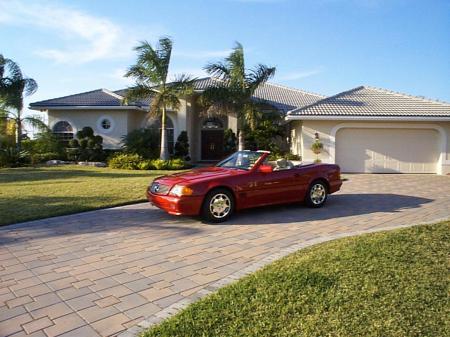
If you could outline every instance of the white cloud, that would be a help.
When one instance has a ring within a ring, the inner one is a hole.
[[[307,70],[295,71],[287,73],[283,75],[277,76],[277,80],[284,81],[291,81],[305,78],[317,75],[321,73],[323,73],[324,69],[323,67],[318,67],[316,68]]]
[[[0,24],[6,25],[25,26],[35,27],[49,33],[58,35],[58,47],[53,46],[35,51],[36,55],[62,63],[84,63],[97,60],[126,57],[133,54],[132,47],[136,45],[137,35],[106,18],[94,16],[77,9],[51,2],[28,2],[16,0],[0,1]],[[150,38],[155,36],[145,36]]]

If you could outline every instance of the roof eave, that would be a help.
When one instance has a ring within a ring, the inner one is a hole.
[[[90,110],[140,110],[144,111],[149,107],[145,106],[134,106],[130,105],[118,106],[95,106],[91,105],[85,106],[80,105],[74,106],[67,106],[61,105],[63,106],[46,105],[48,106],[42,105],[43,106],[30,105],[28,109],[35,110]]]
[[[382,120],[397,121],[450,121],[450,116],[395,116],[348,116],[326,115],[291,115],[293,114],[285,116],[285,121],[308,120],[343,120],[366,121],[378,121]]]

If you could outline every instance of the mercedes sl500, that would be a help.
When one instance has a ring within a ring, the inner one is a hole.
[[[199,215],[207,222],[224,222],[237,211],[248,208],[285,203],[303,202],[310,207],[317,208],[323,206],[329,195],[339,190],[342,184],[339,165],[316,163],[294,165],[291,161],[283,159],[275,161],[268,160],[270,153],[265,151],[238,151],[222,161],[213,167],[199,168],[184,172],[160,177],[154,180],[147,190],[147,198],[154,205],[173,215]]]

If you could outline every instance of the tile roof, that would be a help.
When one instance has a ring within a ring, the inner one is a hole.
[[[281,111],[285,112],[317,102],[326,96],[310,93],[304,91],[270,83],[265,83],[256,90],[254,97],[256,100],[270,104],[274,106]],[[106,89],[100,89],[96,90],[52,99],[31,103],[30,108],[48,107],[77,106],[120,106],[122,99],[126,96],[127,89],[123,89],[114,91],[110,91]],[[207,87],[217,85],[218,80],[210,77],[197,79],[194,83],[194,89],[197,91],[204,91]],[[129,102],[128,105],[148,106],[150,99],[137,102]]]
[[[299,108],[289,112],[289,116],[347,116],[376,117],[450,117],[450,103],[430,100],[420,97],[412,96],[383,89],[366,86],[361,86],[356,88],[325,98],[307,106]]]
[[[43,106],[47,107],[56,106],[120,106],[122,97],[113,92],[106,89],[98,89],[96,90],[90,91],[67,96],[52,99],[36,102],[30,104],[31,107],[38,107]]]
[[[257,100],[261,102],[267,103],[275,107],[279,110],[285,112],[314,103],[326,97],[325,96],[301,90],[267,82],[257,88],[253,97]],[[219,80],[210,77],[206,77],[197,80],[194,86],[195,90],[202,91],[208,87],[217,85]]]

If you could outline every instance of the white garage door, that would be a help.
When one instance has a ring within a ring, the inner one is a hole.
[[[354,128],[345,128],[339,130],[336,135],[336,162],[341,168],[342,172],[389,173],[436,173],[438,160],[440,155],[439,144],[439,135],[436,130],[422,129],[390,129]]]

